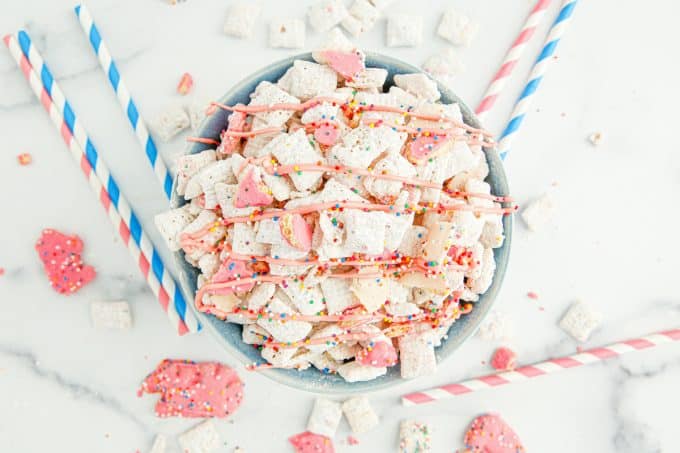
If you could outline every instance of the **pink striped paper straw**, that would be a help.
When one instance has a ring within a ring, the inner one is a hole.
[[[488,88],[475,112],[481,121],[487,115],[494,105],[498,97],[504,88],[516,65],[526,48],[528,43],[534,34],[537,27],[544,19],[545,13],[552,0],[538,0],[528,17],[520,33],[508,51],[504,59],[500,68],[493,78]]]
[[[611,344],[607,346],[590,349],[576,354],[549,360],[518,368],[514,370],[480,377],[456,383],[449,384],[402,396],[402,405],[411,406],[423,404],[439,400],[453,398],[459,395],[515,382],[525,380],[571,368],[598,362],[630,352],[655,347],[662,344],[680,341],[680,328],[678,328]]]
[[[18,41],[14,35],[6,35],[4,41],[35,94],[47,112],[50,118],[66,144],[74,159],[79,166],[107,212],[110,220],[117,230],[146,279],[152,291],[159,301],[179,334],[196,331],[199,327],[198,322],[190,311],[186,312],[187,316],[182,316],[175,305],[178,290],[174,282],[169,286],[170,277],[158,278],[157,269],[163,264],[152,256],[158,256],[139,224],[133,225],[127,223],[117,208],[117,203],[112,197],[110,189],[115,188],[115,197],[119,202],[123,200],[128,205],[118,187],[111,178],[105,186],[88,159],[88,155],[76,139],[65,118],[48,93],[31,64],[23,54]],[[135,214],[128,208],[130,215]],[[144,250],[150,246],[151,250]],[[107,168],[101,167],[108,172]]]

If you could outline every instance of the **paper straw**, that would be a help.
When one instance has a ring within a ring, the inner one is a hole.
[[[564,0],[558,15],[549,32],[544,45],[528,77],[528,81],[517,102],[511,114],[509,122],[499,139],[498,144],[498,148],[501,159],[505,160],[520,127],[530,107],[536,92],[548,67],[553,60],[556,48],[569,23],[578,0]]]
[[[199,326],[196,319],[188,309],[185,301],[178,287],[163,265],[159,255],[144,232],[137,217],[131,209],[125,198],[78,121],[69,103],[65,100],[61,111],[45,88],[34,69],[23,53],[19,42],[15,36],[7,35],[4,40],[11,54],[67,145],[73,157],[82,170],[106,211],[108,215],[146,279],[151,289],[179,334],[198,330]],[[52,80],[51,92],[63,98],[63,94],[53,79],[44,63],[42,75]],[[25,31],[18,34],[28,46],[30,56],[38,54]],[[72,130],[78,130],[86,139],[85,152]]]
[[[598,362],[630,352],[655,347],[662,344],[680,341],[680,328],[678,328],[611,344],[607,346],[591,349],[575,354],[549,360],[518,368],[514,370],[485,376],[442,386],[419,392],[409,394],[402,396],[402,404],[407,407],[455,397],[462,394],[525,380],[571,368]]]
[[[104,71],[118,99],[120,105],[128,119],[140,143],[167,198],[170,199],[172,191],[173,178],[164,163],[153,140],[150,135],[135,103],[132,99],[129,91],[124,83],[116,64],[113,60],[87,8],[83,5],[79,5],[74,8],[82,27],[98,58],[100,65]]]
[[[528,17],[521,31],[508,51],[499,69],[493,78],[479,105],[475,111],[481,122],[492,108],[503,90],[515,67],[525,50],[529,41],[533,36],[538,25],[543,21],[546,11],[552,0],[538,0]]]

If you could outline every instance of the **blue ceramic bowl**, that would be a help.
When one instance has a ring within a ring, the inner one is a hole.
[[[400,377],[399,365],[389,369],[387,374],[374,380],[364,382],[348,383],[336,375],[326,375],[311,367],[305,371],[274,369],[262,371],[268,378],[297,389],[319,393],[334,394],[376,391],[405,382]],[[494,250],[497,266],[492,286],[480,298],[472,312],[455,322],[450,329],[448,337],[436,351],[437,358],[440,363],[452,355],[465,340],[473,334],[490,309],[502,283],[508,261],[512,236],[512,216],[506,216],[503,221],[506,238],[503,246]],[[245,364],[263,362],[259,352],[253,347],[242,342],[240,325],[226,323],[213,316],[199,313],[190,302],[192,308],[206,329],[211,332],[224,348]],[[260,82],[265,80],[275,82],[291,67],[295,58],[312,61],[311,53],[305,53],[274,63],[244,79],[222,97],[219,102],[230,105],[249,102],[249,96]],[[420,72],[418,68],[393,58],[369,52],[366,56],[366,66],[384,68],[390,73],[385,86],[393,85],[392,77],[396,74]],[[487,180],[495,195],[509,195],[506,177],[500,160],[496,152],[485,150],[490,172]],[[193,301],[196,290],[197,270],[184,261],[183,252],[175,253],[175,260],[180,270],[180,283],[183,294],[188,301]],[[207,118],[199,129],[198,136],[217,139],[227,120],[228,112],[219,109],[215,114]],[[479,122],[472,112],[451,90],[440,84],[439,89],[442,95],[441,102],[446,103],[459,103],[466,123],[479,128]],[[206,145],[195,143],[188,147],[187,153],[195,153],[208,149]],[[173,191],[172,206],[177,208],[186,202]]]

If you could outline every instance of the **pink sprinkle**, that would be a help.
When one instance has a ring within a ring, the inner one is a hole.
[[[505,347],[501,347],[496,350],[493,355],[491,361],[491,365],[494,369],[499,370],[506,371],[513,370],[516,365],[516,353],[510,349]]]
[[[539,299],[539,295],[535,292],[534,291],[530,291],[527,293],[527,297],[534,300],[538,300]]]
[[[349,435],[347,438],[347,441],[349,445],[355,445],[359,444],[359,440],[357,439],[353,436]]]
[[[5,273],[5,269],[1,267],[0,268],[0,276],[3,276]]]

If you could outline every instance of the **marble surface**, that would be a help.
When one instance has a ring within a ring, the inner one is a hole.
[[[576,345],[555,324],[572,300],[585,299],[605,314],[604,323],[585,346],[598,345],[680,325],[678,224],[677,197],[680,193],[680,140],[666,124],[675,115],[673,103],[680,100],[677,59],[671,58],[671,34],[680,6],[671,0],[657,2],[653,21],[640,21],[637,1],[603,0],[581,3],[507,163],[513,195],[522,203],[551,189],[560,205],[555,222],[544,231],[531,234],[518,222],[508,275],[496,307],[512,318],[515,334],[511,343],[522,364],[575,351]],[[188,420],[159,420],[152,414],[153,398],[136,398],[135,391],[142,378],[164,357],[217,360],[236,365],[207,333],[178,338],[170,327],[50,123],[5,49],[0,50],[0,200],[3,214],[0,229],[0,302],[0,452],[147,452],[156,432],[171,435],[170,451],[180,451],[173,437],[196,422]],[[370,395],[383,420],[378,430],[359,436],[360,445],[347,446],[348,425],[343,421],[335,441],[338,452],[395,452],[398,421],[412,417],[432,424],[434,452],[455,452],[470,419],[484,411],[498,411],[518,432],[530,452],[678,452],[677,411],[680,404],[680,345],[670,345],[592,366],[416,408],[401,408],[397,397],[404,392],[489,372],[487,361],[496,344],[472,338],[431,377]],[[220,34],[227,2],[220,0],[191,0],[173,7],[160,0],[91,0],[89,6],[142,112],[148,119],[177,97],[173,90],[182,71],[194,74],[198,95],[215,98],[243,76],[273,60],[294,52],[266,48],[266,22],[279,15],[302,16],[308,2],[263,1],[266,7],[253,40],[237,41]],[[27,28],[154,239],[152,216],[165,208],[163,196],[74,17],[71,1],[63,0],[0,1],[0,30],[4,33]],[[224,441],[218,452],[231,452],[238,444],[249,452],[288,452],[287,437],[304,429],[313,396],[277,385],[261,376],[240,371],[247,383],[245,404],[231,420],[216,423]],[[533,2],[528,1],[458,0],[454,3],[480,21],[483,31],[471,48],[460,53],[468,69],[453,82],[458,95],[475,105]],[[67,299],[50,290],[32,246],[44,226],[82,235],[86,245],[84,259],[98,268],[98,279],[78,294]],[[417,49],[385,49],[383,21],[357,44],[418,64],[445,45],[432,31],[447,1],[413,3],[397,0],[393,9],[425,16],[427,42]],[[131,302],[135,325],[129,332],[98,332],[89,324],[90,301],[124,299]],[[487,125],[492,131],[500,131],[540,43],[534,42]],[[182,139],[160,146],[167,162],[183,150]],[[592,131],[604,132],[604,145],[594,149],[585,139]],[[15,159],[21,151],[33,154],[34,164],[21,168]],[[322,38],[310,33],[306,47],[311,48]],[[526,291],[537,291],[540,300],[527,299]]]

